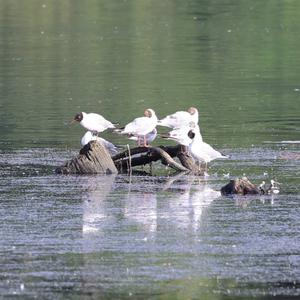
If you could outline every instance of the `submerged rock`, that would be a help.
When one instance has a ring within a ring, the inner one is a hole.
[[[235,194],[242,195],[246,195],[250,194],[251,195],[260,194],[260,190],[246,178],[242,178],[242,179],[229,180],[231,181],[226,185],[221,188],[221,194],[224,195],[230,195]]]

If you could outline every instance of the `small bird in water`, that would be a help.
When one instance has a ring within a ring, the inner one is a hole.
[[[80,112],[81,113],[77,113],[71,123],[75,122],[76,121],[80,123],[80,125],[87,129],[87,130],[92,132],[93,134],[97,134],[109,128],[115,128],[114,124],[107,120],[102,116],[98,114],[94,113],[90,113]]]
[[[145,146],[145,147],[149,146],[147,143],[146,135],[153,131],[156,127],[157,123],[158,120],[154,110],[152,109],[147,109],[144,111],[144,115],[143,117],[139,117],[135,119],[131,122],[126,125],[124,129],[119,133],[124,134],[135,136],[137,139],[138,146]]]
[[[260,185],[258,187],[259,190],[262,195],[266,193],[266,188],[265,181],[262,181]]]
[[[279,188],[278,184],[279,186],[279,183],[275,181],[273,180],[274,179],[270,180],[270,185],[267,190],[267,194],[278,194],[280,192]]]

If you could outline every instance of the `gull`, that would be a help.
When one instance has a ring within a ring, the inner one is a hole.
[[[126,125],[125,128],[119,133],[124,134],[131,135],[137,137],[137,140],[138,146],[148,146],[147,144],[146,135],[153,131],[155,129],[158,120],[156,115],[153,109],[146,109],[143,117],[139,117],[135,119],[131,122]]]
[[[169,115],[162,119],[158,121],[158,125],[173,128],[180,128],[184,126],[188,126],[190,122],[195,122],[193,123],[198,124],[198,112],[197,108],[193,107],[191,107],[186,111],[178,111],[170,115]]]
[[[117,147],[112,143],[108,141],[103,138],[93,135],[94,134],[90,131],[87,131],[81,139],[81,145],[84,146],[90,142],[91,141],[96,141],[102,144],[109,152],[111,156],[112,156],[118,153]]]
[[[76,121],[80,123],[83,127],[89,131],[94,132],[92,133],[97,134],[109,128],[115,128],[114,124],[107,120],[102,116],[98,114],[94,113],[89,113],[81,112],[76,114],[72,122],[72,123]]]
[[[202,161],[204,161],[207,169],[207,163],[213,160],[220,158],[227,158],[229,157],[225,156],[218,151],[216,150],[210,145],[209,144],[204,142],[200,133],[199,127],[194,128],[196,129],[192,129],[188,132],[188,136],[191,140],[191,142],[188,147],[191,154],[194,159],[199,163]]]
[[[145,135],[146,143],[147,145],[148,143],[148,145],[154,141],[157,135],[157,130],[155,127],[153,130]],[[129,139],[131,140],[138,141],[138,136],[133,135],[129,135]]]
[[[160,136],[165,139],[172,140],[178,142],[180,145],[188,147],[191,143],[192,141],[190,137],[188,136],[188,132],[193,128],[198,128],[196,129],[200,131],[199,126],[194,124],[193,122],[190,122],[189,126],[187,125],[176,128],[166,134],[161,134]]]
[[[196,129],[199,133],[201,136],[199,125],[191,121],[189,124],[173,129],[173,130],[166,134],[162,134],[160,135],[161,137],[166,139],[171,140],[178,142],[181,146],[181,152],[185,154],[188,154],[188,147],[192,141],[188,136],[188,132],[192,129]]]

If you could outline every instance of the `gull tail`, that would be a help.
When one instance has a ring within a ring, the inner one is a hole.
[[[123,131],[125,127],[120,127],[116,128],[112,131],[119,134],[123,134],[122,131]]]

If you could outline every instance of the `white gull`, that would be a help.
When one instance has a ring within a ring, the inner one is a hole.
[[[107,120],[102,116],[98,114],[94,113],[89,113],[81,112],[76,114],[72,122],[76,121],[80,123],[84,128],[97,134],[109,128],[115,128],[114,124]]]
[[[146,139],[146,135],[154,130],[157,124],[157,117],[153,109],[146,109],[143,117],[139,117],[135,119],[131,122],[127,124],[123,130],[122,129],[121,134],[133,135],[133,136],[137,137],[137,140],[138,146],[147,146]]]
[[[198,124],[198,120],[199,116],[197,108],[193,107],[191,107],[186,111],[178,111],[170,115],[169,115],[162,119],[158,121],[158,125],[173,128],[180,128],[184,126],[188,126],[190,122],[195,122],[193,123]]]
[[[154,141],[157,135],[157,130],[155,127],[153,130],[145,135],[146,143],[147,145],[148,143],[148,145]],[[130,135],[129,134],[129,139],[131,140],[138,141],[138,136]]]
[[[192,129],[188,132],[188,136],[191,140],[191,142],[189,145],[189,150],[194,159],[200,163],[201,161],[205,162],[207,168],[207,163],[213,160],[221,158],[227,158],[229,157],[223,155],[223,154],[216,150],[210,145],[209,144],[204,142],[200,133],[199,128],[199,127],[194,128],[196,129]]]
[[[81,139],[81,145],[84,146],[90,142],[91,141],[96,141],[102,144],[109,152],[111,156],[112,156],[118,153],[118,150],[116,146],[112,143],[108,141],[103,138],[99,137],[95,135],[90,131],[87,131]]]

